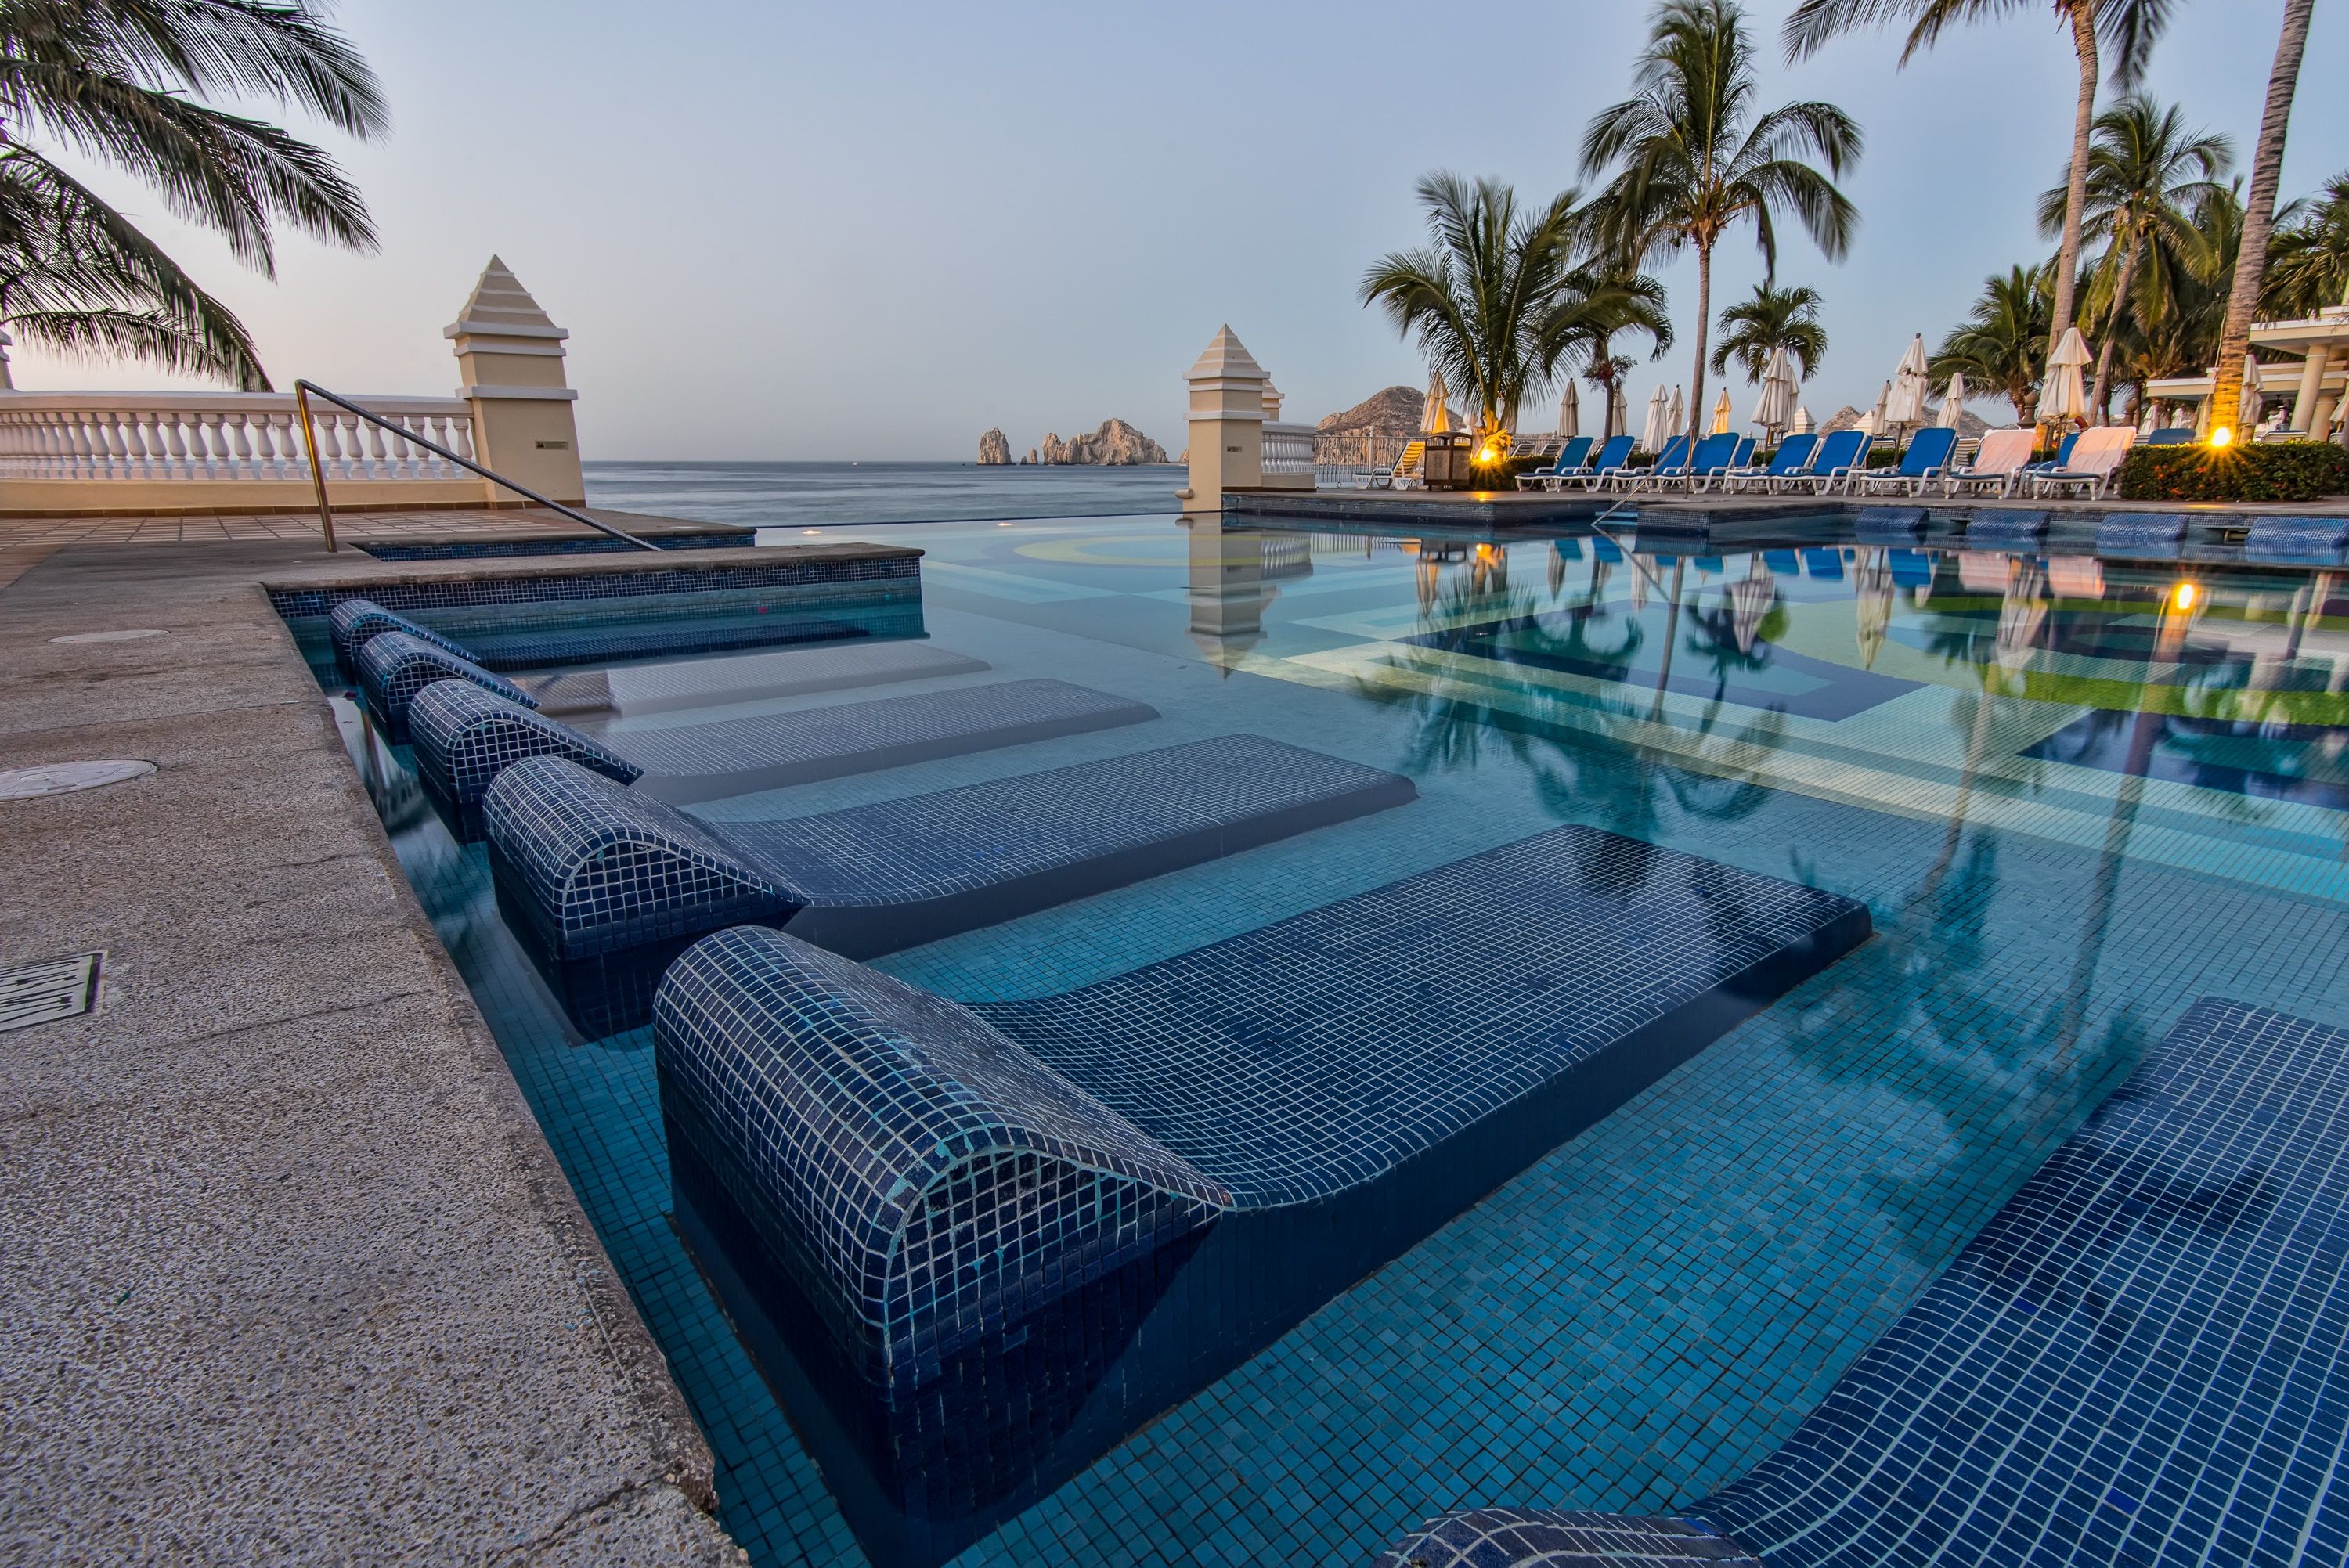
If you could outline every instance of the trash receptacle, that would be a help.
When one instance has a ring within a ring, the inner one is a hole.
[[[1468,488],[1472,482],[1470,471],[1473,438],[1465,432],[1454,431],[1431,435],[1426,438],[1423,459],[1426,484],[1430,490],[1459,490]]]

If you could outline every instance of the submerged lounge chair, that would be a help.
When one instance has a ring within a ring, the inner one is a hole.
[[[689,726],[625,730],[591,736],[459,682],[444,681],[414,698],[408,727],[421,779],[458,817],[460,835],[477,831],[476,809],[499,772],[532,756],[559,755],[622,780],[654,799],[688,803],[1141,722],[1159,717],[1149,706],[1052,679],[997,683]]]
[[[690,938],[746,920],[771,923],[830,949],[863,958],[928,942],[1413,800],[1409,779],[1254,735],[1232,735],[805,817],[758,821],[705,822],[562,757],[539,757],[503,770],[487,790],[481,811],[498,886],[584,1027],[641,1011],[659,966]]]
[[[1861,495],[1893,492],[1921,496],[1927,484],[1940,480],[1957,439],[1957,431],[1948,427],[1926,427],[1916,431],[1898,468],[1890,470],[1857,470],[1852,477],[1851,492]]]
[[[1559,482],[1584,470],[1588,456],[1594,443],[1593,438],[1586,436],[1578,436],[1565,442],[1551,468],[1518,474],[1516,483],[1519,490],[1555,489]]]
[[[409,632],[380,629],[357,648],[357,680],[370,710],[394,745],[407,743],[410,706],[420,693],[437,684],[466,685],[493,695],[520,710],[535,709],[537,700],[513,683],[480,666],[441,640],[427,642]]]
[[[1782,481],[1800,476],[1806,470],[1820,439],[1816,434],[1808,432],[1784,438],[1766,467],[1733,466],[1721,476],[1721,488],[1724,493],[1737,493],[1749,486],[1765,492],[1775,489]]]
[[[680,1227],[748,1336],[799,1331],[795,1349],[847,1364],[828,1398],[870,1401],[885,1485],[942,1487],[941,1467],[990,1465],[1003,1453],[1080,1464],[1247,1356],[1868,936],[1868,911],[1854,901],[1578,825],[1549,830],[1060,995],[962,1006],[771,931],[735,928],[707,938],[673,965],[658,993],[653,1044]],[[1088,1398],[1124,1416],[1085,1430],[1086,1453],[1058,1453],[1055,1441]],[[1415,962],[1435,942],[1446,962]]]

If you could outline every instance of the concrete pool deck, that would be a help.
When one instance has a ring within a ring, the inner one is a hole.
[[[0,965],[105,951],[104,989],[92,1015],[0,1034],[0,1555],[10,1561],[734,1563],[741,1556],[713,1519],[712,1460],[693,1418],[396,861],[316,682],[259,583],[440,578],[482,563],[387,563],[271,534],[215,542],[46,542],[0,561],[0,769],[102,758],[150,760],[154,774],[84,793],[0,802]],[[54,638],[122,630],[160,634],[95,644]],[[511,534],[515,513],[482,515]]]

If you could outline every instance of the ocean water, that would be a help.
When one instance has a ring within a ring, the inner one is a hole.
[[[754,526],[848,525],[1172,513],[1177,509],[1173,493],[1185,484],[1185,470],[1173,465],[1133,468],[979,466],[971,462],[590,462],[584,465],[587,497],[593,506],[698,521]]]

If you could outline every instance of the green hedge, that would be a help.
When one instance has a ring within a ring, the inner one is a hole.
[[[2122,499],[2136,500],[2226,501],[2305,501],[2349,493],[2349,449],[2332,444],[2302,441],[2249,445],[2216,449],[2199,445],[2132,448],[2123,461],[2116,491]]]

